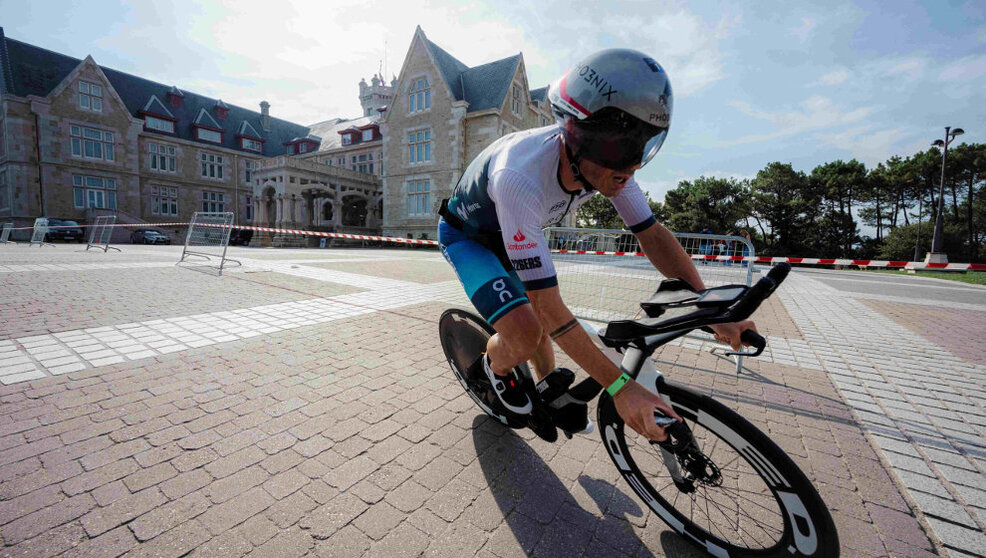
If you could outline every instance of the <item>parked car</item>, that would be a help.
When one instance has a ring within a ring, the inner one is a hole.
[[[133,244],[171,244],[171,238],[155,230],[149,229],[137,229],[130,234],[130,242]]]
[[[53,218],[49,218],[48,223],[49,229],[45,237],[45,242],[51,242],[55,240],[68,241],[74,240],[78,242],[85,242],[85,232],[75,221]]]
[[[238,245],[247,246],[252,239],[253,234],[253,230],[245,229],[240,229],[234,228],[231,232],[229,241],[229,245]]]

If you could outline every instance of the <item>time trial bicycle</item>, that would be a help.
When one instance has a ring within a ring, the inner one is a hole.
[[[592,425],[586,416],[587,403],[601,393],[597,411],[598,429],[610,457],[636,495],[673,530],[714,557],[827,557],[839,555],[839,538],[831,515],[812,483],[791,458],[764,433],[730,408],[688,387],[670,382],[655,368],[651,355],[660,347],[697,329],[747,319],[787,276],[791,265],[781,262],[753,286],[729,285],[697,291],[680,279],[664,279],[653,296],[640,304],[646,318],[613,321],[600,328],[581,322],[626,374],[667,402],[684,422],[655,413],[655,421],[666,429],[668,440],[659,443],[650,441],[624,425],[609,394],[592,377],[573,385],[574,374],[559,368],[536,384],[527,363],[516,367],[534,407],[529,415],[516,415],[503,407],[488,379],[476,364],[495,330],[481,318],[460,309],[445,310],[439,324],[441,343],[453,372],[471,398],[487,415],[511,428],[531,428],[542,440],[557,441],[559,427],[568,438]],[[756,348],[749,356],[762,354],[767,340],[748,329],[742,339]]]

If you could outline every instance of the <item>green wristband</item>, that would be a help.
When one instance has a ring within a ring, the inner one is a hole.
[[[622,373],[606,390],[611,396],[615,396],[618,391],[628,382],[632,379],[630,377],[627,373]]]

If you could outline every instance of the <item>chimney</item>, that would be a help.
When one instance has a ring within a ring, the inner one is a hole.
[[[270,121],[269,112],[270,104],[265,101],[261,101],[260,105],[261,111],[261,125],[264,132],[270,132]]]

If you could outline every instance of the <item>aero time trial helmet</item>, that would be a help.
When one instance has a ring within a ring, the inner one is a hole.
[[[608,49],[593,54],[569,70],[549,87],[548,98],[567,144],[576,160],[584,158],[611,169],[622,169],[645,164],[659,151],[666,137],[671,119],[673,104],[672,89],[666,72],[654,59],[638,51],[627,49]]]

